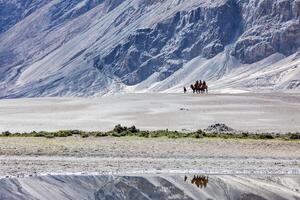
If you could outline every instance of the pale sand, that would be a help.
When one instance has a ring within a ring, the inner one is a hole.
[[[154,139],[136,138],[114,138],[110,137],[100,138],[89,137],[84,139],[77,136],[72,137],[50,139],[40,138],[0,138],[0,176],[20,176],[36,174],[83,174],[108,174],[112,173],[123,174],[165,173],[169,174],[194,173],[224,174],[300,174],[300,142],[279,141],[245,140],[199,139],[175,139],[158,138]]]
[[[0,100],[0,131],[25,132],[36,130],[37,131],[51,131],[65,129],[96,130],[111,130],[116,124],[120,124],[128,126],[135,125],[141,129],[153,130],[158,129],[182,130],[189,131],[206,128],[210,125],[217,123],[224,123],[235,129],[247,131],[288,132],[290,131],[295,132],[300,131],[300,94],[284,93],[256,94],[249,93],[245,94],[211,94],[207,95],[181,94],[130,94],[104,97],[100,98],[50,98],[20,99]]]

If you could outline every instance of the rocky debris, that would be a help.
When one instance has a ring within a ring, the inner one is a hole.
[[[218,123],[210,126],[206,129],[204,130],[210,132],[225,133],[230,132],[234,132],[236,131],[232,128],[227,126],[228,125]]]

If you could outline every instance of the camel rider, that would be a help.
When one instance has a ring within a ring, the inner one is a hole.
[[[199,81],[197,80],[194,86],[195,88],[196,91],[199,85]]]
[[[190,87],[192,90],[194,94],[195,92],[195,88],[193,84],[192,83]]]

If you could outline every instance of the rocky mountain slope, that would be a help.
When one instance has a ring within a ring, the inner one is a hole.
[[[181,90],[183,85],[188,85],[197,79],[204,79],[208,81],[210,88],[216,91],[232,91],[292,89],[300,89],[300,0],[134,0],[58,0],[54,1],[10,0],[0,0],[0,97],[49,96],[83,96],[122,92],[147,92],[151,91],[174,92]]]

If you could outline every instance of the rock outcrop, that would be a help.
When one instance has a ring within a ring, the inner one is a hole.
[[[138,29],[131,34],[122,42],[105,55],[100,55],[94,59],[94,66],[101,70],[112,71],[113,74],[121,78],[124,83],[130,85],[134,85],[146,79],[154,73],[159,71],[160,75],[158,81],[166,78],[182,67],[185,62],[201,55],[209,59],[223,51],[225,46],[232,43],[239,30],[240,16],[238,5],[233,1],[226,1],[225,3],[214,7],[198,7],[189,11],[178,11],[173,16],[158,23],[150,28]]]
[[[298,50],[300,46],[300,1],[298,0],[255,0],[248,0],[244,1],[240,1],[239,5],[242,15],[242,34],[235,43],[232,54],[238,58],[244,63],[253,63],[261,60],[275,53],[281,53],[285,55],[290,55]]]

